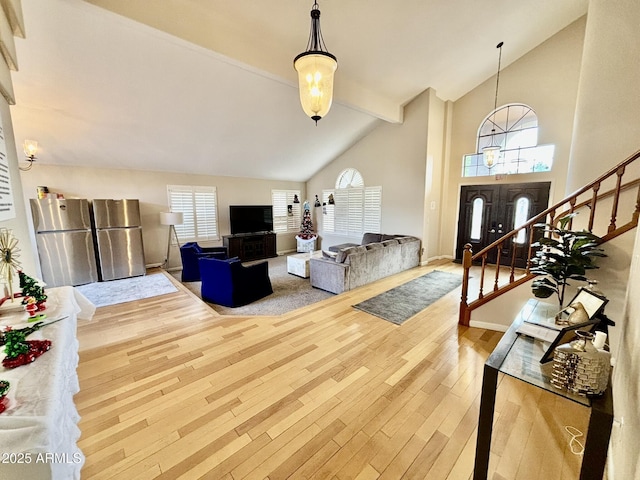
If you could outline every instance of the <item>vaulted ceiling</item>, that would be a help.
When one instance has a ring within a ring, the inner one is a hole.
[[[534,1],[478,0],[321,0],[321,28],[328,48],[338,59],[334,104],[329,114],[316,125],[301,111],[292,59],[307,47],[312,1],[290,0],[257,1],[201,0],[23,0],[27,39],[17,39],[19,71],[12,73],[17,104],[11,108],[17,144],[30,137],[40,143],[39,164],[78,165],[100,168],[119,168],[300,181],[306,180],[382,122],[402,123],[402,107],[430,86],[442,100],[456,100],[496,73],[497,59],[496,43],[504,41],[502,66],[508,65],[586,13],[588,0],[538,0]]]

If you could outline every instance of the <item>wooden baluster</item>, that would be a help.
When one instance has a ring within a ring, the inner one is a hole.
[[[482,299],[483,297],[483,290],[485,274],[486,263],[487,257],[487,253],[486,253],[482,255],[481,275],[480,276],[480,285],[478,299]]]
[[[500,266],[500,262],[502,250],[502,242],[497,245],[497,250],[496,269],[494,285],[494,291],[498,291],[498,285]]]
[[[575,205],[578,198],[574,196],[569,200],[570,206],[569,214],[573,213],[575,209]],[[565,228],[568,230],[571,230],[573,225],[573,218],[571,218]]]
[[[632,216],[632,221],[637,225],[639,220],[640,214],[640,185],[638,188],[638,192],[636,201],[636,205],[635,210]]]
[[[625,169],[624,165],[616,171],[617,179],[616,186],[614,196],[611,217],[610,224],[608,228],[608,233],[613,232],[616,228],[616,220],[622,179]]]
[[[548,223],[553,226],[555,226],[555,220],[556,210],[554,209],[549,212],[549,221]],[[545,233],[542,235],[550,237],[553,235],[550,232],[549,233]]]
[[[517,234],[514,235],[510,237],[510,238],[512,242],[512,255],[510,268],[510,272],[509,283],[510,283],[514,282],[515,262],[516,256],[516,252],[518,248],[518,244],[516,240],[517,238]]]
[[[526,265],[526,274],[530,273],[531,264],[531,260],[533,255],[533,250],[532,243],[534,243],[534,230],[535,230],[533,225],[530,226],[529,237],[529,244]]]
[[[463,277],[461,289],[461,298],[459,316],[459,324],[465,326],[469,326],[470,316],[470,311],[468,307],[467,299],[468,293],[469,271],[472,264],[472,259],[473,253],[471,244],[467,243],[464,247],[462,262],[463,270]]]
[[[593,186],[593,193],[591,202],[590,207],[590,214],[588,226],[588,231],[592,231],[594,222],[597,200],[597,195],[600,188],[600,183],[598,183]]]

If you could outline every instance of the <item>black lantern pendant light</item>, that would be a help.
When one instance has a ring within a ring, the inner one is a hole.
[[[323,40],[320,25],[320,11],[316,0],[311,11],[311,30],[306,51],[295,57],[294,62],[294,67],[298,73],[300,98],[303,110],[310,118],[316,122],[326,115],[331,107],[333,92],[334,73],[337,68],[337,60],[335,56],[328,52]]]
[[[496,79],[496,87],[494,103],[493,118],[493,127],[491,131],[491,142],[489,146],[483,148],[483,162],[486,167],[490,169],[499,161],[502,152],[500,145],[495,143],[495,117],[497,106],[498,93],[501,58],[501,54],[503,43],[502,41],[495,47],[499,49],[499,54],[498,69]]]

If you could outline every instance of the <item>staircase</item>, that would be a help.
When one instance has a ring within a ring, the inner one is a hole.
[[[462,263],[464,271],[459,316],[459,325],[469,326],[471,312],[495,298],[534,278],[536,275],[530,272],[531,260],[535,255],[535,250],[531,246],[542,231],[532,226],[539,223],[553,224],[570,213],[579,213],[566,228],[577,230],[585,229],[601,237],[604,243],[636,227],[640,214],[640,177],[638,173],[640,150],[595,180],[534,217],[518,228],[513,230],[491,244],[474,254],[470,244],[465,245]],[[479,275],[479,288],[476,298],[469,301],[469,281],[472,265],[480,265],[479,273],[474,271],[474,276]],[[528,248],[526,265],[525,269],[514,266],[519,248]],[[513,246],[510,264],[501,266],[502,250],[508,251],[507,246]],[[518,247],[516,240],[522,229],[529,241],[524,247]],[[497,264],[488,267],[486,259],[490,256],[497,259]],[[633,171],[625,178],[625,172]],[[632,181],[627,179],[631,176],[636,176]]]

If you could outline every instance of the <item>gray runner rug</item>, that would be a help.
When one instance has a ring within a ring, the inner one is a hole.
[[[463,283],[461,275],[435,270],[431,272],[355,305],[353,307],[399,325],[427,307],[437,300]]]
[[[162,273],[155,273],[153,274],[129,278],[88,284],[75,287],[79,291],[97,307],[117,304],[156,296],[177,291],[177,289],[170,280]]]

